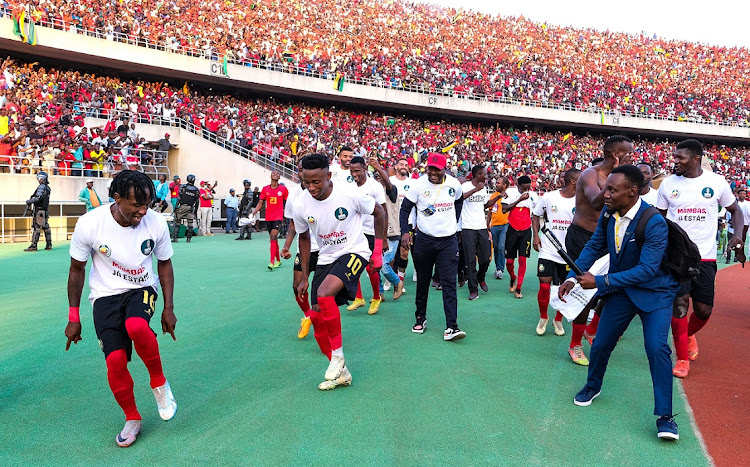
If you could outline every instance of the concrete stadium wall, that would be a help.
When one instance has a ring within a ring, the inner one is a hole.
[[[35,175],[7,174],[0,174],[0,201],[5,202],[23,202],[30,198],[38,185]],[[75,177],[50,175],[49,179],[51,191],[52,189],[50,200],[53,202],[69,202],[73,201],[78,203],[78,196],[80,192],[85,186],[86,177]],[[107,194],[107,178],[94,178],[94,188],[101,198],[106,202]]]
[[[260,91],[364,105],[414,110],[435,115],[447,115],[517,122],[564,125],[596,130],[635,132],[641,134],[706,137],[730,141],[750,142],[750,128],[735,127],[644,118],[606,115],[603,122],[600,114],[508,104],[504,104],[429,95],[347,83],[343,92],[334,91],[332,81],[229,64],[227,76],[223,74],[220,62],[170,53],[71,33],[43,27],[37,28],[39,46],[26,45],[12,35],[12,20],[3,17],[0,21],[0,48],[13,51],[96,65],[133,72],[141,72],[181,79],[192,80]]]

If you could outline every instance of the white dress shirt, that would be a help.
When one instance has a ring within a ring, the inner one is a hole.
[[[633,207],[623,216],[619,216],[619,213],[615,213],[614,217],[615,223],[615,241],[616,251],[619,253],[621,249],[624,236],[631,221],[633,220],[641,206],[642,200],[639,198]]]

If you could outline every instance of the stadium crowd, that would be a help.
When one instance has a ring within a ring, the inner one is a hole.
[[[0,81],[0,170],[27,173],[43,168],[53,174],[99,176],[104,172],[116,172],[124,165],[159,164],[160,150],[169,149],[170,141],[148,142],[138,135],[137,123],[182,119],[198,133],[212,134],[229,149],[246,148],[268,156],[274,164],[292,169],[299,155],[314,152],[335,153],[341,145],[353,146],[359,155],[377,154],[385,167],[392,165],[398,157],[407,157],[417,170],[424,171],[424,160],[429,152],[444,152],[456,174],[468,174],[475,164],[486,165],[490,177],[530,174],[535,190],[544,191],[557,186],[560,172],[571,167],[584,168],[599,154],[604,136],[516,128],[507,126],[428,120],[402,115],[389,115],[317,104],[239,97],[228,94],[209,94],[160,82],[124,81],[117,78],[43,67],[36,63],[18,63],[8,58],[2,65]],[[747,184],[750,177],[747,147],[707,146],[717,169],[735,184]],[[672,143],[661,139],[639,139],[635,145],[639,159],[648,160],[660,173],[669,171]],[[86,116],[108,119],[100,128],[86,128]]]
[[[585,110],[600,109],[695,121],[721,122],[734,125],[747,125],[750,108],[750,88],[747,81],[748,49],[730,48],[646,36],[549,25],[518,18],[497,16],[400,0],[383,2],[374,0],[294,0],[280,3],[251,0],[199,3],[184,0],[111,2],[44,0],[9,3],[14,12],[25,9],[34,21],[74,32],[93,34],[111,40],[123,40],[172,51],[254,66],[270,67],[332,78],[338,71],[350,79],[370,79],[376,85],[469,97],[506,98]]]

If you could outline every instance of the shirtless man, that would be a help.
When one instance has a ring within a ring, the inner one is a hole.
[[[601,164],[588,168],[580,175],[576,188],[575,212],[565,240],[566,251],[575,262],[578,258],[581,252],[595,230],[604,205],[604,190],[607,178],[612,170],[619,165],[630,164],[634,150],[632,141],[624,136],[616,135],[608,138],[605,142],[603,148],[604,160]],[[574,321],[569,353],[574,363],[587,366],[589,362],[584,353],[581,341],[585,330],[589,313],[594,304],[592,300],[582,311]]]

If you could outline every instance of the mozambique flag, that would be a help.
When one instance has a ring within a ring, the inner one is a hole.
[[[222,74],[227,77],[228,77],[228,59],[226,54],[225,54],[223,59]]]
[[[605,122],[605,115],[604,111],[601,111],[600,114],[601,124],[604,124]]]
[[[563,140],[563,142],[567,141],[572,135],[572,132],[567,133],[569,134],[564,135]]]
[[[186,81],[182,89],[183,92],[186,96],[189,95],[189,89],[187,81]]]
[[[344,87],[345,80],[345,76],[339,72],[337,72],[336,75],[334,82],[334,89],[340,92],[342,92]]]
[[[443,148],[442,149],[441,153],[446,153],[459,144],[458,138],[456,141],[455,141],[449,145]]]
[[[13,15],[13,34],[25,41],[22,29],[25,16],[25,11],[20,12]]]

